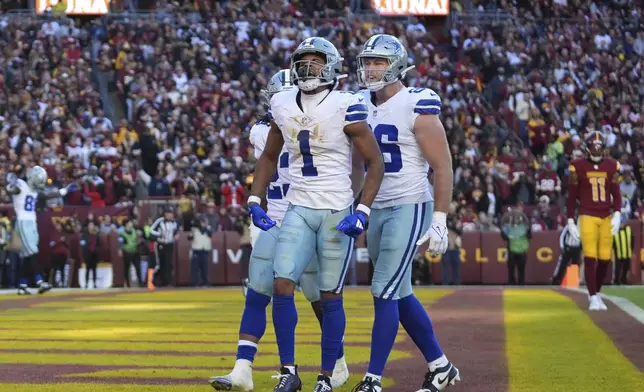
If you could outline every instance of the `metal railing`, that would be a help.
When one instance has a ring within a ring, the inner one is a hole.
[[[457,27],[468,26],[486,27],[496,25],[504,25],[509,21],[514,19],[511,15],[503,11],[470,11],[468,12],[452,13],[450,17],[453,25]]]

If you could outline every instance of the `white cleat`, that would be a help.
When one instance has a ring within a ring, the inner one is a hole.
[[[597,294],[590,296],[589,312],[590,311],[598,311],[602,310],[602,304],[601,300]]]
[[[331,379],[331,384],[332,388],[337,388],[345,384],[349,380],[350,375],[346,361],[344,356],[337,360],[335,365]]]
[[[607,311],[607,307],[603,300],[599,294],[596,295],[596,296],[598,300],[599,308],[600,311]]]
[[[252,376],[252,368],[249,366],[238,366],[236,365],[232,372],[228,375],[211,377],[208,381],[211,386],[216,390],[221,391],[238,391],[251,392],[254,388]]]

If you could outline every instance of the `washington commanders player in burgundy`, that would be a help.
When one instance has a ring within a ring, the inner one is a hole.
[[[613,235],[618,232],[620,225],[622,199],[617,178],[620,171],[620,164],[616,160],[604,156],[604,151],[606,144],[602,134],[597,131],[592,131],[587,136],[585,141],[588,157],[572,161],[569,167],[569,179],[567,207],[568,226],[569,234],[581,239],[582,248],[585,266],[585,278],[590,300],[589,311],[606,310],[606,306],[599,295],[602,284],[610,267]],[[574,219],[577,206],[579,200],[579,228],[575,223]]]

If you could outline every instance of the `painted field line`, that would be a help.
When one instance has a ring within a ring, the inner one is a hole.
[[[639,307],[629,300],[620,296],[608,295],[601,293],[600,294],[602,297],[607,299],[624,312],[632,317],[639,322],[644,325],[644,310]],[[587,294],[587,290],[579,288],[564,288],[564,289],[584,294]]]

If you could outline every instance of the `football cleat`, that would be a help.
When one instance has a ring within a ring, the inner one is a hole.
[[[448,385],[453,385],[458,381],[460,381],[460,374],[458,369],[449,361],[448,364],[432,371],[428,371],[425,376],[425,379],[420,390],[416,392],[436,392],[444,390]]]
[[[352,392],[382,392],[382,387],[380,381],[379,381],[367,376],[365,376],[363,380],[353,388]]]
[[[42,282],[39,286],[38,293],[41,294],[42,294],[52,289],[52,287],[49,283],[45,282]]]
[[[333,389],[331,385],[331,381],[329,377],[321,374],[318,376],[316,384],[313,390],[313,392],[331,392]]]
[[[331,378],[331,385],[333,388],[337,388],[345,384],[349,380],[350,375],[346,361],[344,356],[337,360]]]
[[[248,392],[253,391],[254,386],[252,376],[252,370],[250,367],[242,369],[236,367],[229,375],[221,376],[211,377],[208,382],[215,390],[222,391],[241,391]]]
[[[274,392],[291,392],[300,391],[302,388],[302,384],[297,371],[297,366],[295,366],[295,373],[291,373],[286,367],[282,367],[279,374],[271,377],[277,379],[278,379],[278,384],[274,387]]]
[[[17,294],[20,295],[32,295],[31,291],[26,287],[19,287]]]

